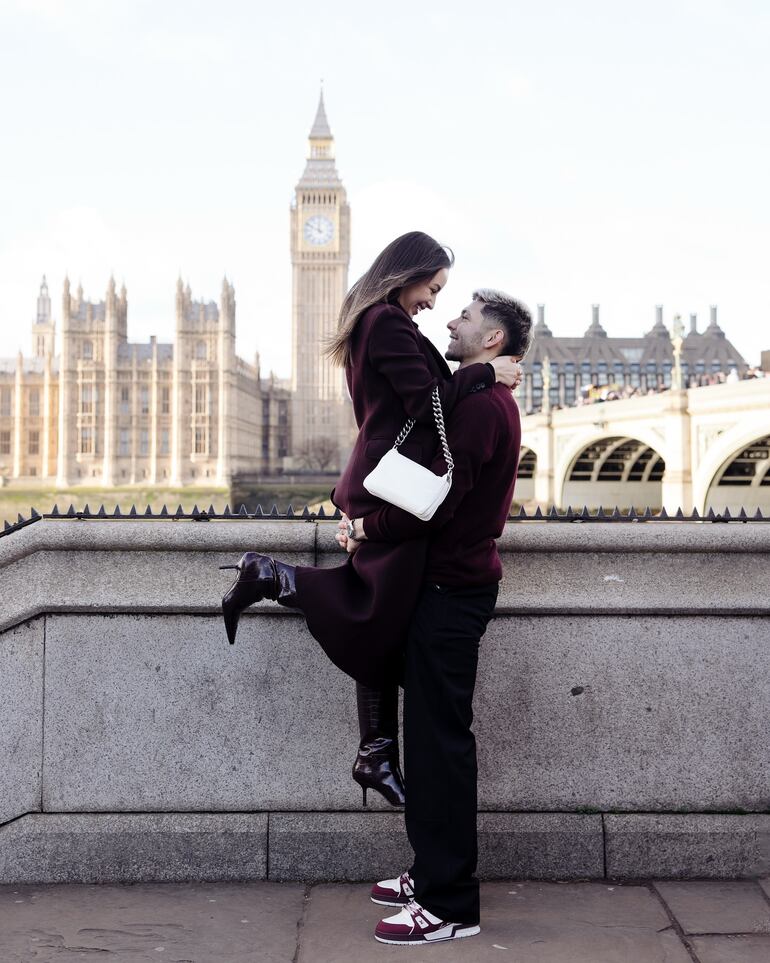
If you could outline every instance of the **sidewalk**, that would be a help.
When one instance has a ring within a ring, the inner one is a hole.
[[[18,886],[0,886],[0,962],[5,963],[79,963],[96,960],[111,963],[364,963],[371,961],[506,963],[768,963],[770,959],[770,880],[723,882],[651,882],[629,885],[599,883],[482,883],[482,934],[473,938],[426,947],[392,947],[376,943],[371,934],[379,917],[396,911],[370,903],[366,885],[326,884],[311,886],[271,883]]]

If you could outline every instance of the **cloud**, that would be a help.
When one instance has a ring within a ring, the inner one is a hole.
[[[187,64],[220,64],[226,62],[228,45],[222,35],[183,33],[160,28],[156,28],[142,37],[141,48],[149,58],[162,63]]]

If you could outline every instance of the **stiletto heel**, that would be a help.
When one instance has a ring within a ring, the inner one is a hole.
[[[377,791],[393,806],[405,805],[405,792],[403,776],[399,767],[398,732],[398,687],[393,685],[382,690],[365,687],[359,683],[357,687],[357,702],[361,740],[351,777],[363,788],[365,801],[368,788]]]

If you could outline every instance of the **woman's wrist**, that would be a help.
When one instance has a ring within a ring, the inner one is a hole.
[[[360,542],[366,540],[366,536],[363,519],[354,519],[348,521],[347,530],[348,538],[356,542]]]
[[[363,541],[367,540],[364,525],[364,518],[353,519],[354,533],[354,540],[359,541]]]

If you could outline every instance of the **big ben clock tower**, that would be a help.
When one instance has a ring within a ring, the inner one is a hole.
[[[296,466],[328,470],[338,469],[343,456],[349,420],[347,394],[341,369],[331,364],[324,352],[327,341],[336,331],[338,314],[347,289],[350,252],[350,212],[345,191],[336,169],[334,158],[334,140],[327,121],[322,92],[309,140],[309,151],[304,172],[296,187],[291,212],[291,251],[293,271],[293,300],[292,323],[293,355],[292,386],[294,394],[292,437],[293,460]]]

